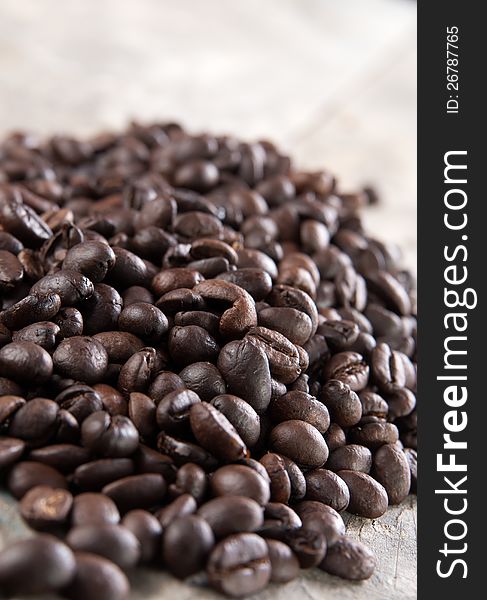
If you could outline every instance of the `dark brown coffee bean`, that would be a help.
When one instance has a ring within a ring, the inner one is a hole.
[[[315,427],[321,433],[327,432],[330,422],[330,418],[326,406],[307,393],[298,391],[290,391],[276,399],[272,399],[269,409],[269,413],[273,421],[277,423],[290,420],[299,420],[304,421]]]
[[[137,508],[148,509],[161,504],[165,495],[167,486],[162,476],[154,473],[147,473],[145,474],[135,475],[122,478],[105,485],[101,492],[113,500],[121,512],[124,513]]]
[[[231,597],[241,597],[256,593],[264,589],[271,577],[271,565],[266,544],[260,537],[252,533],[240,533],[228,537],[215,546],[208,560],[207,571],[209,582],[217,590]]]
[[[82,423],[88,416],[94,412],[102,410],[103,406],[101,399],[97,392],[89,386],[82,384],[74,384],[67,387],[54,399],[63,410],[67,411],[74,416],[78,423]]]
[[[369,375],[369,367],[364,361],[362,356],[354,352],[347,351],[336,354],[330,359],[325,368],[325,373],[327,380],[333,379],[338,380],[348,385],[352,391],[359,391],[365,388],[367,384]]]
[[[172,433],[182,433],[186,431],[189,424],[189,419],[190,409],[193,404],[200,402],[200,397],[191,390],[181,389],[177,389],[169,393],[161,399],[157,407],[156,415],[157,423],[160,429]]]
[[[106,351],[102,344],[94,338],[83,336],[76,336],[65,339],[60,343],[53,356],[53,360],[56,371],[65,376],[69,376],[75,379],[89,383],[96,383],[102,379],[106,371],[108,364],[108,356]]]
[[[139,444],[138,450],[133,456],[138,473],[160,473],[168,483],[172,482],[174,480],[176,473],[176,467],[173,461],[169,456],[162,454],[156,450],[142,444]]]
[[[184,327],[175,326],[171,330],[169,336],[169,351],[173,360],[179,365],[184,366],[195,362],[206,361],[214,361],[218,355],[220,350],[219,346],[214,338],[204,329],[198,326],[191,325]]]
[[[19,439],[10,437],[0,437],[0,471],[14,464],[23,455],[25,448],[25,442]]]
[[[271,398],[271,378],[268,359],[264,351],[248,340],[244,340],[231,342],[223,347],[218,358],[217,366],[224,378],[229,392],[238,396],[245,400],[260,414],[266,410]],[[250,378],[246,375],[250,372],[254,375]]]
[[[266,538],[270,538],[281,539],[288,530],[301,528],[302,521],[294,510],[285,504],[280,503],[270,502],[264,507],[264,521],[263,525],[259,530],[259,534]]]
[[[105,349],[110,363],[121,364],[125,363],[132,355],[140,350],[144,347],[143,341],[139,338],[127,332],[111,331],[105,331],[97,334],[93,336],[93,339],[99,342]]]
[[[117,386],[120,391],[127,395],[133,392],[145,392],[154,373],[157,369],[156,361],[157,359],[157,354],[155,349],[151,347],[147,347],[133,354],[124,364],[121,369],[118,377]]]
[[[29,459],[33,461],[42,463],[51,466],[64,473],[70,473],[80,465],[89,461],[90,457],[90,453],[86,449],[73,444],[65,443],[60,443],[33,449],[29,455]]]
[[[286,583],[296,578],[299,574],[299,569],[300,567],[298,559],[289,546],[278,540],[267,539],[266,542],[268,550],[269,558],[271,565],[271,576],[270,581],[277,583]]]
[[[320,565],[321,569],[333,575],[336,575],[342,578],[355,581],[368,579],[374,572],[376,565],[376,560],[371,550],[359,541],[343,536],[330,547],[324,559]]]
[[[99,490],[111,482],[124,478],[133,474],[134,470],[134,464],[132,460],[127,458],[121,458],[117,459],[101,459],[89,462],[81,465],[75,470],[73,479],[77,486],[83,490]]]
[[[128,408],[127,401],[121,393],[113,387],[107,384],[100,383],[93,386],[93,390],[99,395],[104,410],[113,416],[120,415],[126,416],[128,413]]]
[[[109,245],[96,241],[87,241],[73,246],[67,253],[62,265],[63,269],[70,269],[81,273],[89,278],[92,282],[97,283],[101,282],[115,263],[115,254]]]
[[[294,344],[302,345],[308,341],[312,333],[313,329],[312,321],[306,313],[291,307],[269,307],[258,312],[258,323],[262,326],[277,331],[282,334]]]
[[[279,455],[284,463],[290,481],[291,487],[291,498],[294,500],[300,500],[305,496],[306,492],[306,481],[302,471],[301,470],[298,465],[288,458],[289,457]]]
[[[140,302],[136,302],[123,309],[118,319],[118,325],[120,330],[129,332],[149,342],[158,342],[168,330],[168,321],[164,313],[151,304]]]
[[[362,405],[359,398],[355,392],[351,390],[350,386],[342,381],[331,379],[323,385],[320,399],[330,412],[330,416],[335,423],[343,427],[350,427],[358,423],[362,415]]]
[[[3,591],[11,595],[24,594],[42,594],[63,588],[72,581],[75,574],[75,559],[71,550],[64,544],[52,536],[44,534],[35,537],[17,541],[0,552],[0,586]]]
[[[373,460],[373,475],[383,486],[387,493],[390,504],[399,504],[405,499],[409,492],[411,485],[411,473],[407,457],[403,451],[391,444],[385,444],[375,452]]]
[[[254,267],[248,267],[219,273],[217,278],[234,284],[247,291],[256,302],[265,298],[272,291],[272,278],[266,270]]]
[[[350,495],[347,486],[343,480],[330,470],[326,469],[316,469],[305,474],[306,482],[306,499],[319,501],[333,508],[338,512],[346,509],[349,503]]]
[[[315,531],[324,535],[327,541],[327,547],[330,548],[341,536],[345,534],[345,525],[343,520],[339,513],[330,506],[318,501],[307,500],[296,504],[295,509],[302,520],[302,525],[304,529]]]
[[[198,503],[202,502],[205,496],[207,489],[207,477],[205,472],[202,468],[195,464],[187,463],[178,469],[175,482],[169,486],[169,491],[172,496],[176,496],[189,494],[193,496]]]
[[[77,495],[74,499],[71,516],[71,522],[73,527],[91,526],[97,526],[111,524],[118,524],[120,520],[120,514],[113,500],[103,494],[87,492]]]
[[[325,536],[320,532],[314,531],[310,529],[301,528],[288,530],[283,536],[283,541],[289,546],[296,556],[302,569],[307,569],[318,565],[323,559],[327,551],[327,544]]]
[[[116,458],[123,458],[129,456],[134,453],[138,446],[139,440],[139,435],[137,430],[132,422],[129,418],[118,415],[111,417],[106,411],[99,411],[92,414],[84,420],[81,429],[81,439],[83,446],[89,448],[92,452],[101,456]]]
[[[371,422],[354,428],[350,432],[350,440],[354,443],[373,449],[378,448],[384,444],[393,444],[398,441],[399,436],[398,429],[394,424],[385,422]]]
[[[50,293],[42,295],[31,294],[19,301],[0,313],[0,321],[11,330],[18,330],[27,325],[54,317],[61,307],[61,297],[56,293]]]
[[[183,579],[199,571],[205,566],[207,558],[214,545],[214,535],[208,523],[197,514],[180,517],[171,523],[164,532],[162,550],[163,561],[171,573],[177,577]]]
[[[369,473],[372,465],[372,455],[370,449],[364,446],[355,444],[348,444],[348,445],[340,447],[333,451],[330,455],[326,465],[328,469],[336,472],[342,470],[361,471],[359,472]]]
[[[103,283],[99,283],[94,285],[94,291],[91,297],[81,305],[83,317],[83,332],[87,335],[94,335],[101,331],[112,330],[117,327],[118,319],[122,310],[123,302],[121,297],[117,290],[113,287]]]
[[[132,510],[125,515],[122,521],[123,527],[131,532],[139,542],[140,552],[139,562],[143,563],[150,563],[157,557],[160,548],[162,536],[162,528],[160,522],[150,513],[144,510]]]
[[[44,277],[34,284],[30,290],[30,294],[39,295],[58,294],[61,300],[62,305],[67,306],[71,306],[88,298],[92,295],[94,290],[93,284],[87,277],[76,271],[67,269],[57,271]]]
[[[16,255],[6,250],[0,249],[0,291],[4,293],[13,288],[22,280],[24,273],[23,267],[16,256]]]
[[[290,498],[291,490],[291,482],[283,459],[278,454],[272,453],[266,453],[260,460],[267,472],[270,480],[271,502],[288,503]]]
[[[377,518],[383,515],[387,509],[388,499],[387,494],[383,486],[367,474],[355,471],[343,470],[336,473],[340,478],[344,480],[348,487],[350,492],[350,501],[347,509],[350,513],[369,518]]]
[[[172,502],[156,512],[155,515],[164,530],[166,529],[168,525],[178,518],[195,513],[197,509],[197,503],[193,496],[186,494],[178,497]]]
[[[324,433],[324,438],[326,442],[330,452],[332,452],[336,449],[346,444],[346,437],[345,433],[341,427],[335,423],[332,422],[329,428],[325,434]]]
[[[172,458],[176,465],[181,466],[189,461],[200,466],[206,471],[210,471],[216,468],[218,464],[217,459],[207,451],[200,446],[191,442],[187,442],[168,435],[163,432],[158,435],[157,442],[157,446],[160,451]]]
[[[23,497],[20,503],[20,513],[28,525],[37,530],[49,530],[60,526],[66,523],[73,504],[73,498],[70,492],[64,489],[55,489],[48,486],[38,485],[27,492]]]
[[[54,431],[59,408],[55,401],[44,398],[34,398],[19,408],[11,418],[9,429],[9,435],[25,440],[33,441],[47,439]]]
[[[0,349],[0,372],[6,377],[23,384],[26,383],[38,384],[47,381],[52,374],[53,370],[53,361],[47,351],[35,343],[27,341],[13,342]]]
[[[130,588],[128,580],[122,570],[112,562],[98,555],[82,552],[76,552],[74,556],[76,560],[76,568],[74,577],[69,585],[63,590],[63,594],[71,600],[84,600],[89,597],[92,600],[127,600]]]
[[[151,279],[151,276],[146,265],[142,259],[125,248],[113,246],[112,249],[115,255],[115,264],[110,270],[106,279],[108,283],[119,289],[124,289],[136,285],[147,286]]]
[[[223,538],[235,533],[255,531],[261,527],[263,523],[263,508],[256,502],[250,498],[239,496],[225,496],[210,500],[201,506],[198,510],[198,514],[209,524],[216,538]]]
[[[55,348],[60,334],[60,328],[54,323],[46,321],[42,321],[37,323],[29,325],[14,333],[12,337],[13,341],[20,342],[25,341],[34,343],[40,346],[49,352]]]
[[[11,198],[7,199],[2,191],[0,206],[0,222],[3,230],[11,234],[28,246],[38,248],[43,242],[51,237],[52,232],[48,225],[39,217],[31,207],[24,204],[21,200],[21,196],[18,189],[14,189]]]
[[[217,396],[212,399],[211,404],[217,408],[228,420],[234,427],[245,444],[250,447],[256,444],[260,435],[260,418],[252,407],[244,400],[236,396],[229,394],[223,394]]]
[[[417,453],[415,449],[409,448],[404,448],[404,453],[409,464],[411,484],[410,488],[409,493],[415,494],[417,491]]]
[[[269,362],[270,371],[277,379],[283,383],[291,383],[296,380],[302,371],[300,363],[300,357],[296,347],[284,336],[278,332],[261,327],[253,327],[246,336],[249,341],[257,347],[263,350],[267,357]]]
[[[17,256],[24,246],[21,241],[11,234],[5,231],[0,231],[0,249],[11,253]]]
[[[176,374],[169,371],[161,371],[156,376],[150,385],[148,392],[149,397],[157,404],[168,394],[178,389],[185,389],[185,382]]]
[[[186,367],[180,371],[179,375],[185,386],[199,396],[201,400],[209,402],[212,398],[226,392],[226,387],[225,382],[219,370],[212,364],[208,362],[196,362]]]
[[[137,539],[130,530],[120,525],[108,524],[98,524],[94,525],[89,525],[77,526],[70,530],[66,538],[67,543],[74,551],[81,552],[87,552],[101,556],[111,561],[123,569],[133,567],[138,561],[140,557],[140,545]]]
[[[189,413],[191,429],[199,444],[217,458],[226,462],[234,462],[246,456],[248,451],[244,443],[233,426],[223,414],[209,403],[203,402],[197,402],[191,406]]]
[[[15,395],[2,395],[0,398],[0,425],[8,424],[12,416],[22,407],[26,404],[25,399],[19,396]]]
[[[9,490],[15,498],[20,499],[31,489],[40,485],[45,485],[54,488],[67,489],[67,482],[64,476],[58,471],[52,467],[39,463],[31,461],[24,461],[17,464],[11,469],[7,479],[7,486]]]
[[[128,411],[130,419],[137,430],[140,436],[147,439],[155,435],[157,431],[156,416],[156,405],[149,397],[144,394],[137,392],[132,392],[129,397]]]
[[[269,482],[253,469],[245,465],[228,465],[218,468],[212,475],[210,479],[210,486],[212,493],[216,496],[243,496],[251,498],[261,505],[267,504],[270,499],[270,486]]]
[[[328,448],[322,436],[317,429],[308,423],[298,420],[291,420],[281,423],[272,429],[270,436],[270,443],[273,449],[278,453],[288,457],[299,465],[306,468],[317,468],[322,466],[326,461],[328,457]]]

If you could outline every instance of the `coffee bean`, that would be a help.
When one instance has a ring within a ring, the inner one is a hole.
[[[134,392],[146,392],[152,377],[157,368],[156,362],[157,358],[157,354],[155,349],[151,347],[147,347],[136,352],[125,362],[120,370],[117,383],[117,387],[122,393],[127,394]]]
[[[266,538],[282,539],[285,534],[292,529],[299,529],[302,525],[302,521],[294,510],[285,504],[277,502],[269,502],[264,509],[264,522],[259,531],[260,535]]]
[[[93,339],[100,343],[105,349],[110,363],[122,364],[126,362],[132,355],[140,350],[144,347],[143,341],[139,338],[127,332],[109,331],[99,333],[93,336]]]
[[[220,279],[235,284],[249,293],[256,302],[265,298],[272,291],[272,279],[268,272],[262,268],[248,267],[219,273],[216,279]]]
[[[71,306],[88,298],[92,295],[94,290],[93,283],[86,277],[77,271],[70,269],[65,269],[47,275],[34,284],[30,290],[30,294],[39,295],[58,294],[61,300],[62,306]]]
[[[373,459],[373,472],[374,476],[383,486],[387,493],[390,504],[399,504],[405,499],[409,492],[411,485],[411,474],[408,460],[404,452],[392,444],[384,444],[375,453]]]
[[[20,503],[20,513],[28,525],[37,530],[48,530],[65,524],[67,520],[73,504],[73,498],[70,492],[64,489],[55,489],[43,485],[39,485],[30,489],[23,497]]]
[[[29,325],[14,333],[12,337],[13,341],[18,342],[26,341],[35,343],[49,352],[55,348],[60,334],[60,328],[54,323],[46,321]]]
[[[155,559],[159,552],[162,535],[162,528],[160,522],[149,512],[142,510],[132,510],[125,515],[122,521],[123,527],[131,532],[139,542],[140,554],[139,562],[143,563],[150,563]]]
[[[364,446],[356,444],[349,444],[338,448],[331,453],[326,465],[328,469],[336,472],[342,470],[349,470],[369,473],[372,465],[372,455],[370,449]]]
[[[269,476],[270,481],[271,501],[274,502],[286,503],[289,501],[291,493],[291,482],[283,459],[278,454],[272,453],[266,453],[260,460],[261,464],[263,464]]]
[[[337,424],[332,422],[328,430],[324,435],[325,442],[326,442],[330,452],[333,452],[335,449],[345,445],[346,443],[346,436],[344,430]]]
[[[283,540],[291,549],[295,554],[299,562],[301,568],[306,569],[316,566],[322,561],[327,551],[327,544],[325,536],[320,532],[314,531],[310,529],[301,528],[288,530],[283,536]]]
[[[164,531],[169,524],[179,517],[181,517],[195,513],[197,509],[197,503],[193,496],[188,494],[184,494],[176,498],[173,502],[158,510],[155,514],[156,518],[158,519]]]
[[[214,496],[243,496],[251,498],[261,505],[265,505],[270,499],[270,487],[269,482],[253,469],[244,465],[229,465],[218,468],[212,475],[210,479],[210,487]]]
[[[187,463],[178,469],[175,482],[169,486],[169,491],[172,496],[176,496],[189,494],[194,497],[197,502],[201,503],[205,496],[207,489],[207,477],[205,472],[202,468],[195,464]]]
[[[65,376],[69,376],[88,383],[96,383],[102,379],[106,371],[108,364],[108,356],[106,351],[102,344],[94,338],[83,336],[73,336],[62,341],[54,353],[53,356],[54,367],[56,371]]]
[[[63,590],[63,594],[68,598],[72,600],[83,600],[87,598],[91,600],[125,600],[128,598],[130,586],[127,578],[121,569],[112,562],[98,555],[82,552],[76,552],[74,555],[76,562],[76,569],[74,577],[69,585]]]
[[[296,504],[295,509],[302,520],[302,525],[304,529],[315,531],[324,535],[327,541],[327,547],[330,548],[341,536],[345,534],[345,525],[343,520],[339,513],[331,507],[319,501],[307,500]]]
[[[95,241],[86,241],[72,247],[67,253],[62,265],[63,269],[73,270],[83,274],[87,277],[94,283],[99,283],[104,279],[108,272],[115,265],[115,254],[110,246],[101,242]]]
[[[123,301],[117,290],[111,286],[101,283],[95,284],[93,293],[90,298],[81,305],[83,320],[83,332],[87,335],[92,335],[105,330],[111,330],[117,327],[118,320],[122,310]]]
[[[0,249],[0,291],[4,292],[4,293],[13,288],[22,280],[24,273],[23,268],[16,255],[6,250]]]
[[[73,444],[65,443],[60,443],[33,449],[29,455],[29,459],[33,461],[42,463],[52,467],[64,473],[70,473],[80,465],[90,461],[90,453],[86,449]]]
[[[290,420],[281,423],[272,429],[270,436],[270,443],[275,451],[286,456],[301,466],[307,468],[317,468],[322,466],[326,461],[328,457],[328,448],[322,436],[317,429],[308,423],[300,420]]]
[[[279,455],[283,462],[287,473],[289,477],[291,488],[291,498],[294,500],[300,500],[305,496],[306,492],[306,480],[299,466],[287,457]]]
[[[296,556],[288,546],[281,541],[268,539],[266,542],[268,550],[269,558],[271,565],[271,576],[270,581],[277,583],[286,583],[296,578],[299,573],[299,562]]]
[[[263,327],[253,327],[246,336],[249,341],[257,347],[263,350],[267,357],[269,362],[270,371],[277,379],[283,383],[291,383],[296,380],[302,370],[300,364],[300,357],[296,347],[284,336],[276,331],[270,330]]]
[[[369,374],[369,367],[364,361],[362,356],[354,352],[347,351],[336,354],[330,359],[325,368],[325,374],[328,380],[332,379],[341,381],[349,386],[352,391],[360,391],[367,385]]]
[[[66,538],[67,543],[74,551],[81,552],[87,552],[101,556],[111,561],[121,568],[126,569],[134,566],[138,561],[140,557],[140,545],[137,539],[130,530],[122,526],[114,524],[101,524],[96,524],[77,526],[71,529]]]
[[[166,484],[163,478],[160,474],[150,473],[135,475],[124,477],[104,486],[101,492],[113,500],[121,512],[124,513],[137,508],[148,509],[161,503],[166,493]]]
[[[42,294],[31,294],[19,301],[0,313],[0,321],[11,330],[18,330],[37,321],[48,320],[56,315],[61,306],[61,297],[56,293]]]
[[[0,437],[0,471],[14,464],[22,456],[25,449],[25,442],[19,439],[10,437]]]
[[[211,527],[216,538],[223,538],[235,533],[255,531],[261,527],[263,523],[263,509],[258,503],[248,497],[236,496],[225,496],[208,501],[199,508],[198,513]]]
[[[134,464],[132,460],[127,458],[111,459],[101,459],[92,461],[79,466],[74,472],[73,481],[83,490],[99,490],[108,484],[133,474],[134,470]]]
[[[337,474],[348,486],[350,494],[350,498],[347,510],[353,514],[368,518],[377,518],[383,515],[387,509],[388,499],[386,491],[383,486],[367,474],[362,472],[346,470],[340,470]]]
[[[306,499],[319,501],[331,507],[339,512],[346,509],[349,503],[350,496],[348,488],[344,481],[334,473],[327,469],[317,469],[309,471],[305,474],[306,482]]]
[[[405,448],[404,453],[408,462],[410,470],[410,474],[411,484],[409,492],[412,493],[416,493],[417,489],[417,453],[415,449],[409,448]]]
[[[372,449],[378,448],[384,444],[393,444],[398,441],[399,436],[397,427],[394,424],[385,422],[372,422],[353,428],[350,432],[350,440],[354,443],[362,445]]]
[[[172,328],[169,337],[169,350],[172,358],[178,365],[185,366],[194,362],[207,361],[213,361],[218,356],[220,349],[216,341],[206,330],[201,327],[193,325],[183,327],[176,326]]]
[[[73,506],[71,516],[72,527],[96,526],[112,524],[118,524],[120,520],[120,514],[113,500],[102,494],[86,492],[78,495],[74,498]]]
[[[182,579],[196,573],[204,567],[208,556],[214,545],[214,535],[208,523],[202,517],[195,515],[181,516],[171,523],[164,532],[162,550],[163,561],[171,573],[177,577]]]
[[[260,419],[258,415],[251,405],[239,397],[229,394],[222,394],[214,397],[210,403],[224,415],[237,431],[246,446],[251,447],[257,443],[260,435]]]
[[[330,419],[328,411],[325,405],[318,401],[312,396],[304,392],[296,391],[290,391],[276,399],[272,400],[269,409],[269,413],[273,421],[277,423],[290,420],[299,420],[304,421],[315,427],[321,433],[326,432],[330,423]]]
[[[52,467],[39,463],[31,461],[24,461],[17,464],[11,469],[7,479],[7,487],[14,497],[20,499],[31,489],[39,485],[45,485],[54,488],[67,489],[67,483],[65,477],[58,471]]]
[[[34,398],[19,408],[11,418],[9,429],[9,434],[20,439],[32,441],[42,440],[50,437],[54,431],[56,424],[57,416],[59,408],[55,401],[43,398]]]
[[[12,595],[23,594],[42,594],[61,589],[72,581],[75,574],[75,559],[70,549],[64,544],[52,536],[45,534],[15,542],[0,552],[0,585],[2,590]]]
[[[359,541],[343,536],[338,540],[329,549],[324,559],[320,565],[321,569],[331,574],[353,581],[368,579],[374,571],[376,566],[376,560],[372,552],[363,544]]]
[[[129,456],[134,453],[138,446],[139,440],[138,432],[131,420],[126,417],[118,415],[111,417],[107,412],[101,411],[93,413],[83,421],[81,429],[81,438],[82,444],[93,452],[101,456],[116,458],[121,458]]]
[[[47,351],[40,346],[30,341],[21,341],[8,344],[0,349],[0,370],[4,376],[13,380],[22,383],[30,382],[33,384],[38,384],[47,381],[52,374],[53,370],[53,361]]]
[[[118,318],[118,325],[121,330],[131,333],[149,342],[158,342],[168,330],[168,321],[164,313],[151,304],[140,302],[136,302],[123,309]]]
[[[269,581],[271,576],[271,565],[266,544],[260,537],[252,533],[240,533],[228,537],[216,545],[208,559],[207,572],[210,585],[224,594],[234,597],[241,597],[256,593],[263,589]]]
[[[218,463],[217,459],[207,451],[200,446],[191,442],[187,442],[183,440],[173,437],[161,432],[157,438],[157,445],[160,451],[172,458],[175,464],[179,466],[189,462],[195,463],[207,471],[213,470],[217,467]]]
[[[350,427],[358,423],[362,415],[362,406],[359,398],[355,392],[350,387],[350,386],[342,381],[331,379],[323,385],[320,399],[330,412],[330,416],[335,423],[343,427]]]

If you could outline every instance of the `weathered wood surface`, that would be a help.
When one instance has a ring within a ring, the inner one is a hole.
[[[269,137],[285,147],[303,167],[326,167],[337,174],[345,190],[370,181],[383,195],[381,205],[366,212],[366,222],[373,233],[403,247],[407,264],[414,269],[416,257],[416,172],[415,3],[408,0],[266,0],[206,0],[200,3],[195,0],[104,0],[62,3],[57,0],[1,0],[0,15],[0,134],[22,127],[41,133],[64,131],[87,135],[103,128],[119,128],[130,119],[178,119],[194,130],[210,129],[251,138]],[[348,533],[372,545],[380,563],[374,578],[362,584],[350,584],[314,569],[286,586],[272,586],[257,599],[410,600],[416,597],[416,501],[410,497],[399,507],[391,508],[383,518],[371,522],[348,516]],[[133,599],[182,600],[217,598],[209,589],[189,587],[164,574],[143,571],[135,576]],[[0,494],[0,547],[7,540],[26,533],[7,494]]]

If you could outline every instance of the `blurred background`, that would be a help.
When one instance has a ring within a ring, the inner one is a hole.
[[[1,0],[0,13],[0,136],[20,127],[40,133],[63,132],[83,135],[124,126],[128,121],[177,120],[193,131],[211,129],[218,133],[233,133],[249,139],[267,137],[281,145],[304,168],[326,167],[337,175],[345,192],[365,183],[375,185],[381,194],[382,204],[367,211],[366,222],[374,234],[403,246],[408,266],[415,268],[416,243],[416,3],[406,0],[198,0]]]

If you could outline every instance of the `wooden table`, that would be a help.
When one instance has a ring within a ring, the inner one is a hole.
[[[206,0],[202,3],[195,0],[104,0],[62,3],[56,0],[1,0],[0,15],[0,135],[17,127],[44,133],[60,131],[86,135],[104,128],[119,128],[129,120],[178,119],[192,129],[234,133],[249,139],[267,137],[281,144],[303,168],[325,167],[337,174],[344,190],[370,182],[378,187],[384,202],[366,212],[366,224],[377,237],[398,243],[404,250],[406,264],[415,270],[416,248],[416,63],[415,3],[409,0],[266,0]],[[314,569],[286,586],[272,586],[257,599],[326,599],[410,600],[416,597],[416,540],[415,499],[409,498],[399,507],[392,508],[380,520],[366,521],[346,515],[349,533],[373,546],[380,563],[374,578],[362,584],[350,584]],[[165,574],[140,572],[136,577],[133,597],[157,600],[215,599],[211,591],[182,584]],[[0,495],[0,543],[25,532],[7,495]]]

